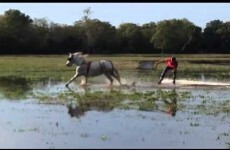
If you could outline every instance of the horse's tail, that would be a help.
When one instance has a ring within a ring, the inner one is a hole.
[[[114,73],[116,74],[119,80],[120,80],[120,76],[116,68],[113,68]]]
[[[117,70],[114,66],[113,62],[109,60],[112,66],[112,69],[113,73],[117,78],[117,79],[121,85],[121,81],[120,76]]]

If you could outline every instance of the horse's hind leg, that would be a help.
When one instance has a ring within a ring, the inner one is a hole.
[[[117,79],[121,86],[120,76],[117,70],[115,69],[113,70],[111,75]]]
[[[108,73],[104,73],[106,77],[110,80],[110,85],[112,85],[113,84],[113,80],[110,74]]]
[[[87,85],[88,79],[85,75],[85,81],[83,78],[80,85]]]

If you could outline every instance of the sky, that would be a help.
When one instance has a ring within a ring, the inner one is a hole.
[[[230,21],[230,3],[139,3],[86,3],[68,3],[61,3],[0,3],[0,15],[4,15],[5,11],[12,9],[16,9],[25,14],[30,16],[31,19],[40,18],[38,19],[45,18],[55,23],[62,24],[73,25],[75,21],[77,21],[81,19],[83,15],[83,11],[88,8],[90,8],[92,12],[90,16],[91,19],[98,19],[101,21],[109,22],[112,25],[117,27],[123,23],[134,23],[139,25],[143,25],[145,23],[154,22],[156,23],[163,20],[174,19],[181,19],[185,18],[192,22],[196,25],[204,29],[207,23],[213,20],[217,20],[218,19],[224,22]]]

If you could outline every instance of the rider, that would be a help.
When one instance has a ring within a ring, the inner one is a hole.
[[[167,66],[166,66],[164,70],[161,74],[160,78],[158,82],[158,84],[162,84],[161,83],[164,78],[166,73],[170,70],[172,70],[173,76],[173,84],[175,84],[175,82],[177,71],[178,63],[175,57],[171,57],[161,60],[159,60],[159,61],[155,63],[155,65],[154,69],[156,69],[158,64],[165,61]]]

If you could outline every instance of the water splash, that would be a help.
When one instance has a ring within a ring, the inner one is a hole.
[[[203,81],[190,80],[182,79],[178,79],[177,81],[176,79],[176,84],[183,85],[211,85],[216,86],[214,85],[219,86],[230,86],[230,83],[226,83],[225,81],[225,83],[221,82],[216,82],[201,80]],[[163,80],[162,83],[162,84],[165,83],[172,83],[172,79],[167,79],[167,78]]]

